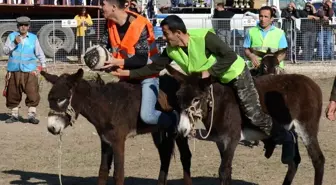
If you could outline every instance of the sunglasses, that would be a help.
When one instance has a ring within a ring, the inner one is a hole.
[[[19,27],[23,26],[28,27],[30,25],[26,24],[18,24]]]

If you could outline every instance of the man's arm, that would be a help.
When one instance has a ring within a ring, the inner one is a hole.
[[[280,39],[278,48],[281,49],[289,47],[288,46],[287,40],[284,31]]]
[[[39,39],[36,39],[35,48],[35,54],[37,58],[38,58],[41,63],[42,68],[45,68],[46,66],[46,58],[42,49],[38,40]]]
[[[237,58],[237,54],[225,43],[221,40],[218,36],[211,32],[208,32],[206,36],[205,37],[205,46],[208,51],[215,56],[216,56],[216,63],[208,70],[210,74],[214,76],[219,77],[225,72],[227,71],[230,66],[234,63]]]
[[[111,46],[109,37],[108,28],[108,21],[106,21],[104,28],[104,32],[99,42],[100,44],[101,45],[105,47],[105,48],[111,52],[112,52],[111,50]]]
[[[148,55],[149,47],[147,39],[149,35],[146,27],[145,27],[142,32],[138,41],[135,46],[135,55],[131,57],[124,60],[124,68],[127,69],[135,69],[140,68],[146,65],[148,60]]]
[[[332,88],[331,94],[330,97],[330,101],[335,101],[336,103],[336,78],[335,76],[334,82]]]
[[[161,55],[161,56],[156,59],[158,60],[152,61],[154,62],[150,64],[138,69],[130,70],[130,78],[138,78],[146,76],[154,75],[159,73],[160,71],[164,69],[166,65],[169,65],[172,60],[169,58],[166,52],[166,48]]]
[[[3,48],[4,53],[7,55],[8,55],[13,52],[13,51],[17,46],[15,43],[10,41],[9,37],[7,37],[7,39]]]
[[[249,32],[248,31],[245,37],[243,46],[245,49],[244,48],[245,57],[246,55],[248,59],[252,62],[254,66],[258,66],[260,63],[260,62],[257,56],[253,53],[252,53],[250,49],[252,44]]]

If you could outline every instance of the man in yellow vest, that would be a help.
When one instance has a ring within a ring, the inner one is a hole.
[[[249,58],[248,65],[251,69],[252,67],[259,68],[261,58],[252,53],[251,49],[263,52],[266,52],[269,47],[271,52],[275,52],[279,50],[287,47],[287,41],[283,30],[277,28],[272,24],[274,20],[275,14],[274,10],[270,6],[265,6],[260,8],[259,15],[259,21],[258,25],[248,30],[248,34],[245,37],[244,43],[243,47],[245,48],[245,55]],[[279,65],[280,71],[283,72],[284,67],[284,63],[282,60]]]
[[[177,63],[186,74],[194,72],[202,72],[202,78],[207,78],[211,75],[218,78],[221,83],[226,84],[230,83],[237,94],[242,105],[241,107],[245,114],[252,124],[256,125],[268,135],[272,135],[274,139],[280,142],[285,150],[283,157],[283,162],[288,163],[292,161],[294,154],[294,143],[292,134],[277,124],[273,124],[272,118],[263,112],[260,103],[258,93],[255,87],[254,82],[244,60],[237,54],[215,34],[206,29],[200,29],[190,30],[187,32],[186,27],[182,19],[175,15],[169,15],[161,22],[164,38],[168,43],[167,47],[160,57],[151,64],[135,70],[125,70],[119,69],[111,74],[119,76],[129,76],[133,78],[155,74],[163,69],[173,60]]]

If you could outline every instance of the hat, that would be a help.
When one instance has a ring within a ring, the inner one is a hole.
[[[106,48],[99,45],[94,45],[86,50],[84,57],[84,61],[87,66],[91,69],[94,70],[98,70],[102,67],[104,66],[105,62],[110,60],[112,56],[111,56],[109,51]]]
[[[22,17],[18,17],[16,20],[18,24],[30,24],[30,18],[25,16],[20,16]]]

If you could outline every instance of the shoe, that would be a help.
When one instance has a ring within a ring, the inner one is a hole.
[[[32,124],[38,124],[39,122],[40,121],[36,118],[34,117],[36,116],[32,116],[28,117],[28,122]]]
[[[274,124],[272,130],[272,137],[273,141],[277,144],[282,144],[282,155],[281,160],[283,164],[289,164],[292,162],[293,162],[295,154],[295,136],[292,131],[289,131],[287,130],[283,127],[278,124]]]
[[[14,116],[12,116],[6,120],[5,119],[5,123],[12,123],[19,122],[19,118]]]

